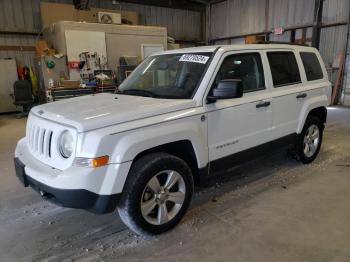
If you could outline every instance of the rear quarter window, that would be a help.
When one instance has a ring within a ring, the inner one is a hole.
[[[323,79],[323,74],[320,63],[315,53],[309,52],[300,52],[300,56],[305,70],[306,76],[308,81],[318,80],[319,79]]]
[[[299,83],[301,82],[301,80],[298,65],[295,56],[293,52],[284,51],[282,52],[268,52],[267,55],[271,71],[274,87],[277,87]]]

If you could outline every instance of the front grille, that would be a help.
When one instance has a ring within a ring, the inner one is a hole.
[[[28,125],[27,136],[29,149],[35,154],[46,158],[51,158],[51,145],[52,141],[53,131],[45,127],[33,124]]]

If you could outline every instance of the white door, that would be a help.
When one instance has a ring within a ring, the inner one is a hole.
[[[268,62],[270,66],[271,78],[271,84],[273,115],[273,120],[272,137],[276,139],[295,133],[299,122],[299,118],[302,107],[302,105],[306,99],[307,93],[302,91],[302,83],[298,65],[294,51],[284,50],[286,51],[277,50],[275,51],[267,51],[266,54]]]
[[[234,154],[249,148],[266,143],[271,140],[272,110],[269,91],[265,84],[264,73],[263,65],[260,52],[230,53],[223,56],[221,65],[217,73],[211,88],[214,88],[219,81],[225,79],[241,79],[244,91],[243,97],[239,98],[218,100],[214,103],[206,104],[208,115],[208,135],[209,161],[214,161]]]

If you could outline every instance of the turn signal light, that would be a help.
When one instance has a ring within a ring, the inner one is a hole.
[[[97,158],[91,159],[91,166],[95,168],[101,166],[107,165],[109,160],[109,156],[101,156],[103,157],[99,157]]]
[[[76,166],[87,167],[96,168],[102,166],[107,165],[109,161],[109,156],[105,155],[107,156],[103,156],[94,158],[83,158],[79,157],[75,159],[74,163]]]

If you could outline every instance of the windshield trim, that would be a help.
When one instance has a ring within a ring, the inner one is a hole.
[[[218,50],[220,49],[220,46],[218,46],[212,53],[209,59],[208,60],[203,72],[203,73],[197,84],[197,85],[193,91],[191,98],[193,100],[199,88],[199,87],[201,84],[203,80],[203,79],[207,73],[209,67]]]

